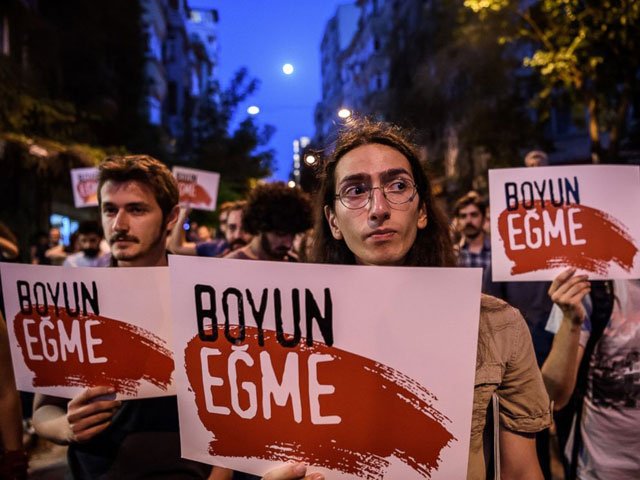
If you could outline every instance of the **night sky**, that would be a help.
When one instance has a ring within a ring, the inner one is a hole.
[[[334,14],[338,5],[352,2],[344,0],[189,0],[190,6],[216,8],[220,16],[219,26],[220,62],[218,73],[223,86],[227,86],[229,80],[237,69],[244,66],[248,67],[250,74],[262,81],[259,90],[239,111],[240,118],[246,116],[246,108],[252,104],[259,106],[258,124],[273,124],[277,130],[269,145],[276,150],[274,179],[288,180],[292,165],[292,143],[295,138],[305,135],[313,138],[315,130],[313,119],[314,107],[321,97],[320,44],[326,23]],[[281,71],[284,63],[291,63],[296,70],[289,77]]]

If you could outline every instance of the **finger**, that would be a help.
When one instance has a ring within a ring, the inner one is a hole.
[[[108,386],[99,386],[95,387],[87,387],[69,402],[69,408],[73,405],[80,404],[84,404],[90,401],[94,398],[101,395],[107,395],[115,393],[115,388]]]
[[[94,415],[98,413],[117,410],[121,405],[121,401],[99,401],[81,407],[77,407],[68,410],[67,415],[68,420],[70,423],[74,423],[80,420],[80,419]]]
[[[103,412],[98,414],[88,417],[82,419],[76,422],[70,424],[71,430],[74,434],[78,434],[91,428],[104,423],[110,421],[113,416],[114,412]]]
[[[264,475],[263,480],[287,480],[304,479],[306,472],[306,465],[303,463],[289,463],[270,471]]]
[[[111,421],[109,421],[83,431],[76,435],[74,433],[74,441],[81,443],[88,441],[103,431],[111,425]]]
[[[559,299],[563,297],[569,290],[577,284],[584,283],[588,283],[587,277],[583,275],[570,278],[563,283],[558,285],[555,291],[551,292],[550,288],[550,295],[552,299]]]
[[[563,284],[570,278],[573,276],[576,271],[576,267],[572,267],[562,272],[555,277],[549,289],[548,294],[551,296],[553,292],[554,292]]]
[[[579,282],[574,282],[569,286],[565,290],[562,296],[565,301],[571,298],[577,294],[577,293],[589,288],[591,287],[588,281],[581,281]]]

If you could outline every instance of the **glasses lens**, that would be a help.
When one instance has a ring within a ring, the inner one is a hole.
[[[354,185],[343,188],[340,192],[339,197],[344,206],[351,209],[361,208],[367,204],[370,195],[371,187],[364,185]]]
[[[414,185],[410,180],[399,178],[383,186],[386,199],[391,203],[396,204],[401,204],[406,203],[412,200],[416,190]]]

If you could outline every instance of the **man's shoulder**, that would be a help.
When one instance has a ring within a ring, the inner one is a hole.
[[[486,294],[481,294],[481,309],[480,330],[486,329],[495,330],[500,330],[511,327],[519,327],[521,322],[524,323],[521,313],[515,308],[503,300]]]
[[[214,257],[219,255],[229,247],[225,239],[216,239],[196,244],[196,252],[198,256],[205,256]]]

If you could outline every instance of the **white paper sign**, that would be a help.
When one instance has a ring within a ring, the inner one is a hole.
[[[176,379],[183,457],[261,475],[288,459],[304,461],[333,479],[377,478],[434,479],[466,478],[468,460],[480,303],[481,270],[336,266],[169,256],[176,359]]]
[[[98,206],[98,198],[97,194],[98,180],[98,176],[99,172],[97,168],[93,167],[86,168],[71,169],[71,179],[75,208],[80,208]]]
[[[583,165],[566,167],[545,167],[489,170],[491,217],[492,261],[493,281],[516,281],[551,280],[568,267],[575,267],[582,273],[588,274],[591,279],[640,278],[640,257],[638,253],[640,245],[640,168],[636,166],[612,166]]]
[[[13,364],[18,389],[69,398],[89,386],[114,386],[119,398],[139,398],[165,396],[175,394],[172,380],[174,367],[170,336],[171,332],[169,309],[169,273],[167,267],[123,268],[73,268],[11,264],[3,263],[0,267]]]
[[[173,167],[173,173],[178,182],[180,193],[180,205],[196,209],[214,211],[216,208],[220,176],[218,173],[182,167]]]

